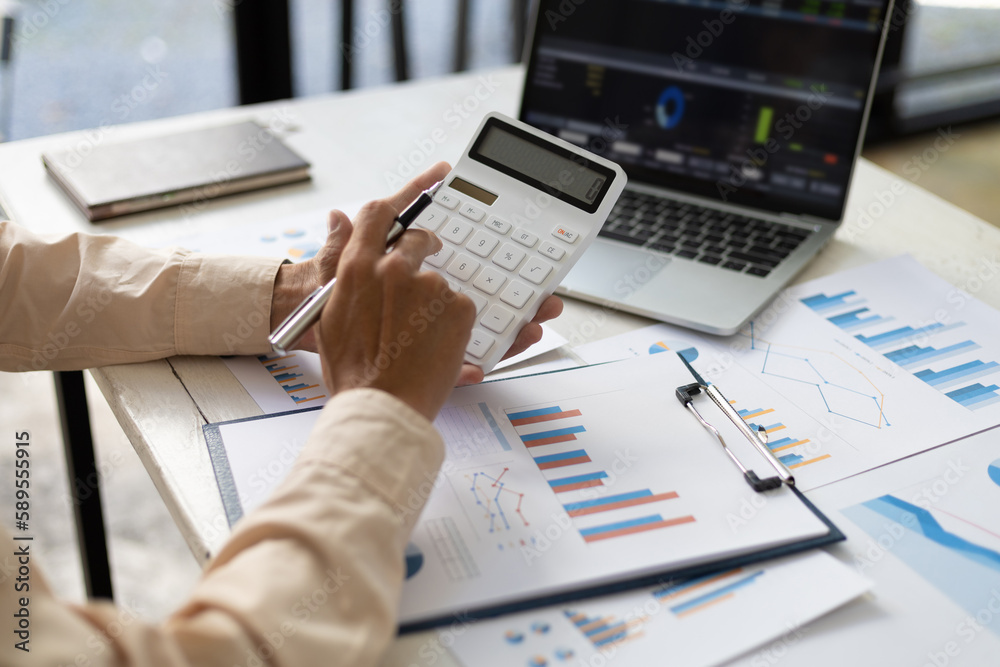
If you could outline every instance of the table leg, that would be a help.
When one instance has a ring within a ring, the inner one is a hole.
[[[341,90],[350,90],[353,86],[353,65],[354,55],[353,50],[354,8],[354,0],[341,0],[341,16],[340,25],[341,29],[340,62]]]
[[[73,500],[75,520],[85,585],[88,598],[113,598],[111,578],[97,469],[83,375],[82,371],[61,371],[54,374],[70,491],[70,496]]]

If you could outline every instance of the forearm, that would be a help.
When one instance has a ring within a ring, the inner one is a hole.
[[[9,223],[0,223],[0,371],[62,370],[150,360],[178,354],[250,354],[266,352],[279,260],[196,255],[183,250],[148,250],[114,237],[73,234],[51,242]]]
[[[405,544],[425,498],[417,490],[434,480],[444,454],[440,437],[427,420],[391,396],[374,390],[357,390],[336,396],[326,407],[292,471],[269,500],[238,523],[233,536],[207,570],[186,605],[161,626],[150,625],[111,604],[65,605],[53,597],[39,577],[33,575],[31,597],[32,654],[21,654],[10,641],[0,644],[0,664],[175,665],[349,665],[359,667],[376,664],[396,632],[398,599],[402,588]],[[0,589],[0,613],[10,619],[18,605],[12,586]],[[12,552],[16,544],[0,529],[0,543]]]

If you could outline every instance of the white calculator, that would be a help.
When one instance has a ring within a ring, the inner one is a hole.
[[[618,165],[521,122],[496,113],[487,115],[465,153],[445,178],[432,203],[413,223],[436,234],[444,242],[441,250],[426,259],[426,266],[444,276],[455,290],[468,296],[476,304],[477,318],[464,359],[489,373],[509,348],[522,326],[533,318],[541,302],[550,295],[595,238],[625,186],[627,175]]]

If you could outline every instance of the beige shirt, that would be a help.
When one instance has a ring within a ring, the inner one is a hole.
[[[105,602],[74,606],[57,600],[30,554],[31,542],[16,542],[8,532],[12,511],[0,523],[0,665],[296,665],[367,665],[377,663],[395,632],[406,542],[424,500],[418,491],[434,478],[444,456],[441,438],[426,419],[387,393],[355,389],[335,396],[324,408],[317,425],[290,474],[266,503],[237,523],[231,539],[209,564],[186,604],[161,625],[151,625]],[[272,289],[278,261],[200,256],[182,251],[147,251],[116,238],[73,235],[51,244],[9,223],[0,223],[0,370],[65,369],[154,359],[176,354],[265,353]],[[18,614],[28,609],[28,653],[18,649]],[[18,559],[27,561],[28,580],[20,579]],[[29,556],[16,555],[27,545]]]

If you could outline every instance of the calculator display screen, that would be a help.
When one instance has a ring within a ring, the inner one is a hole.
[[[612,171],[589,161],[584,157],[493,118],[489,120],[470,151],[470,157],[590,213],[598,209],[614,177]]]

